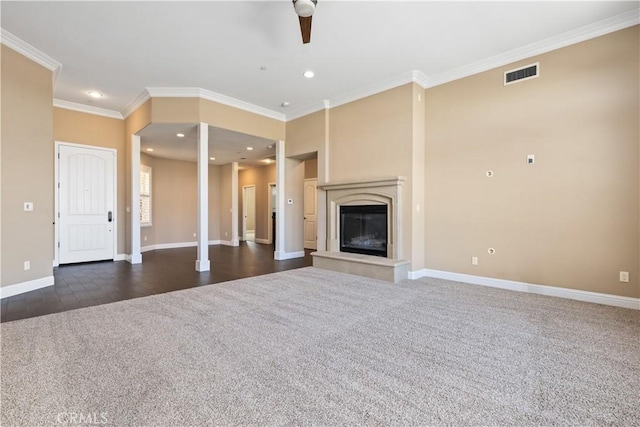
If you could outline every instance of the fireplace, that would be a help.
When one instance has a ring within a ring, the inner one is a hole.
[[[403,224],[405,219],[403,213],[402,190],[406,178],[401,176],[330,182],[319,187],[326,192],[326,214],[327,232],[326,249],[312,253],[314,267],[321,268],[398,283],[408,277],[409,261],[402,257],[403,243]]]
[[[344,205],[340,207],[340,251],[345,252],[356,253],[383,257],[387,257],[387,205]]]

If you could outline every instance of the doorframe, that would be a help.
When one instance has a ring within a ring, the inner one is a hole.
[[[312,181],[316,183],[315,205],[316,214],[315,229],[315,246],[317,251],[318,243],[318,209],[319,211],[318,204],[318,193],[317,189],[318,185],[318,178],[317,177],[313,178],[305,178],[303,181],[303,195],[304,193],[304,187],[306,183]],[[304,237],[304,222],[306,219],[304,209],[305,208],[304,203],[304,195],[303,198],[303,245],[304,249],[308,249],[304,245],[305,242]]]
[[[273,236],[273,226],[272,211],[274,207],[272,203],[272,196],[273,188],[275,188],[277,192],[277,187],[276,182],[269,182],[267,187],[268,189],[268,204],[267,209],[268,223],[268,230],[267,235],[269,243],[273,245],[274,243],[275,236]],[[278,215],[277,210],[277,202],[276,205],[276,216]],[[276,193],[276,199],[277,195]]]
[[[93,150],[110,152],[114,154],[113,171],[113,208],[114,216],[113,225],[114,229],[113,236],[113,260],[117,260],[118,243],[117,239],[119,227],[119,219],[117,202],[118,198],[118,189],[117,184],[118,180],[117,173],[117,149],[104,147],[81,144],[59,141],[55,141],[54,168],[54,177],[55,179],[54,186],[54,254],[53,267],[59,267],[59,239],[60,235],[59,228],[59,183],[60,181],[59,176],[60,146],[66,146]]]
[[[247,203],[246,202],[247,197],[246,196],[246,191],[249,187],[254,189],[254,202],[253,200],[254,208],[254,224],[256,221],[256,216],[255,212],[256,202],[256,187],[255,183],[250,185],[246,185],[242,187],[242,203],[243,201],[242,208],[241,216],[242,222],[242,240],[247,242],[246,236],[246,232],[247,232],[245,215]],[[254,235],[254,243],[255,241],[255,234]],[[255,233],[255,227],[253,232]]]

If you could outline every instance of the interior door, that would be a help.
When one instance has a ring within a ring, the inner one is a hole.
[[[255,203],[255,186],[245,186],[243,189],[243,240],[248,241],[255,241],[256,224]]]
[[[58,151],[59,155],[58,177],[59,187],[58,195],[59,253],[59,264],[114,259],[115,207],[114,176],[115,155],[114,151],[66,145],[61,144]]]
[[[304,183],[304,249],[317,249],[317,179],[306,179]]]

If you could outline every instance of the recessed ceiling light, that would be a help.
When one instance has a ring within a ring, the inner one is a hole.
[[[273,161],[271,159],[267,158],[268,159],[264,159],[264,162],[268,164],[269,164]]]
[[[263,66],[265,65],[261,66],[260,65],[260,70],[264,71],[267,70],[267,66]]]
[[[153,148],[147,148],[146,151],[151,152],[155,151],[154,150]]]
[[[213,160],[211,161],[215,160],[215,157],[210,157],[210,160]]]
[[[304,72],[303,76],[309,79],[314,77],[314,72],[310,70],[308,70]]]
[[[93,98],[102,98],[104,95],[102,93],[95,91],[89,91],[88,94]]]
[[[252,151],[253,149],[253,147],[248,147],[246,148],[248,151]]]
[[[289,105],[291,104],[287,101],[285,101],[281,103],[281,106],[286,108],[287,107],[291,106]]]
[[[185,135],[182,133],[177,133],[176,136],[180,138],[183,138]]]
[[[268,145],[267,147],[268,149],[272,149],[273,147],[273,145]]]

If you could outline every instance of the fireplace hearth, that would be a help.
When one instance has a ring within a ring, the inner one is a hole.
[[[383,257],[387,257],[387,205],[359,205],[353,206],[347,205],[345,206],[340,206],[340,252],[356,253]]]

